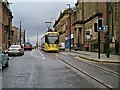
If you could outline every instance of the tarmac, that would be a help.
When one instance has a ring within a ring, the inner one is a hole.
[[[81,58],[91,61],[98,62],[111,63],[116,63],[120,64],[120,55],[116,55],[110,54],[110,56],[108,59],[107,56],[104,54],[100,53],[100,59],[98,59],[98,53],[97,52],[83,51],[79,51],[81,50],[76,51],[72,49],[71,50],[71,51],[68,50],[70,49],[65,49],[66,52],[72,52],[79,54],[79,58]],[[9,57],[9,59],[12,59],[14,57]]]
[[[100,54],[100,59],[98,59],[98,53],[97,52],[83,51],[77,50],[79,51],[72,50],[70,51],[78,54],[79,54],[79,58],[81,58],[92,61],[97,62],[111,63],[116,63],[120,64],[120,55],[116,55],[110,54],[110,55],[109,59],[105,54],[101,53]],[[69,49],[66,49],[64,50],[70,52]]]

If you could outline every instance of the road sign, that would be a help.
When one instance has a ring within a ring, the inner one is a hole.
[[[105,33],[108,29],[108,26],[103,26],[103,30]]]
[[[98,32],[106,32],[108,30],[108,26],[103,26],[98,28]]]

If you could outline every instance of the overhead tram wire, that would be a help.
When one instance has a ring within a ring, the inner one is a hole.
[[[10,7],[16,15],[18,17],[18,20],[21,22],[22,21],[23,24],[24,24],[24,27],[26,27],[26,24],[23,22],[25,20],[17,12],[15,9],[13,9],[12,7]],[[25,31],[25,32],[27,32]],[[20,29],[20,28],[19,28]],[[25,30],[25,29],[24,29]]]
[[[55,14],[60,4],[60,0],[59,0],[54,10],[53,14],[51,18],[51,22],[53,18],[54,19]]]
[[[17,14],[20,20],[24,20],[23,19],[16,11],[16,10],[11,7],[11,8],[14,12],[15,13]]]
[[[51,18],[51,22],[54,18],[55,16],[55,12],[56,13],[58,8],[60,5],[60,0],[59,0],[57,4],[55,9],[54,10],[53,14]],[[72,3],[76,1],[74,0],[70,2],[72,2]]]
[[[23,21],[25,20],[19,15],[21,14],[18,14],[16,10],[11,7],[11,8],[18,18],[20,22],[21,20],[24,25],[26,28],[26,25]]]

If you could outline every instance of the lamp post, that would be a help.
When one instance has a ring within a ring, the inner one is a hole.
[[[10,15],[9,17],[9,21],[8,24],[9,22],[8,30],[9,28],[8,33],[8,47],[10,47]]]
[[[110,56],[110,42],[109,29],[109,4],[108,0],[107,0],[106,5],[106,22],[108,27],[108,31],[106,33],[106,42],[105,40],[106,44],[106,50],[107,58],[111,57]]]
[[[71,51],[71,15],[70,8],[70,4],[66,4],[69,6],[69,42],[70,44],[69,51]]]
[[[25,40],[25,29],[24,32],[24,45],[26,41]]]
[[[20,39],[19,37],[20,41],[20,46],[21,44],[21,20],[20,23]]]
[[[38,31],[37,33],[37,44],[36,45],[38,50]]]

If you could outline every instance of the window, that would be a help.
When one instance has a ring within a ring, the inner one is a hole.
[[[90,35],[90,31],[86,31],[86,35]]]

